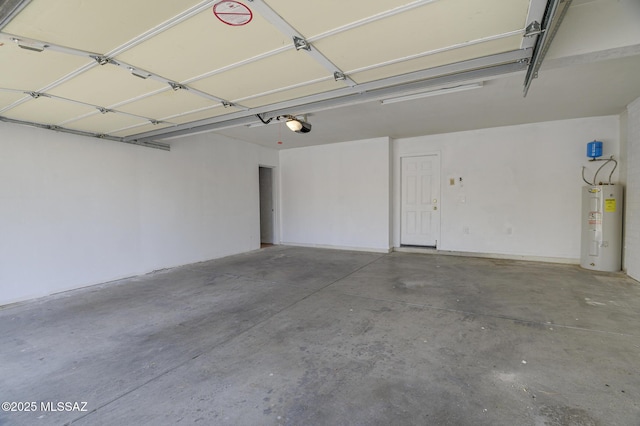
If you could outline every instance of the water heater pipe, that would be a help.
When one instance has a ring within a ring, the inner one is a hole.
[[[593,159],[589,161],[605,161],[605,163],[598,168],[594,175],[593,182],[587,181],[584,175],[584,172],[586,168],[584,165],[582,168],[582,177],[583,181],[589,185],[597,185],[597,176],[601,169],[605,167],[609,162],[614,162],[614,166],[610,173],[609,178],[608,184],[611,185],[612,176],[617,167],[618,163],[613,157],[613,155],[608,159]]]

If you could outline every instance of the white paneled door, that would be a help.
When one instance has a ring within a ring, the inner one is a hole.
[[[401,157],[401,245],[436,247],[439,238],[440,228],[440,160],[438,154],[430,155],[406,157]]]

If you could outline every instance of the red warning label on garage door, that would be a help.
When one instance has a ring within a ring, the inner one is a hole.
[[[251,10],[245,5],[237,1],[227,0],[215,4],[213,8],[213,12],[218,19],[227,25],[236,26],[240,26],[245,25],[251,21],[253,17]]]

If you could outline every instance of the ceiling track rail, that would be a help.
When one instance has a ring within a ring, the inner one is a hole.
[[[533,80],[538,77],[538,73],[548,50],[568,10],[572,0],[549,0],[543,19],[541,26],[541,33],[537,38],[533,51],[533,55],[524,82],[523,96],[526,97]],[[558,8],[562,9],[558,14]]]
[[[522,41],[521,48],[533,48],[538,38],[537,31],[532,31],[538,28],[540,32],[541,30],[540,22],[543,22],[544,14],[547,8],[548,0],[529,0],[529,7],[525,23],[525,33]]]
[[[18,14],[29,4],[31,0],[6,0],[0,3],[0,30],[5,26]]]
[[[161,150],[170,151],[170,145],[166,143],[154,141],[140,141],[136,140],[132,141],[124,140],[124,138],[115,137],[104,134],[99,134],[88,132],[71,129],[53,125],[48,125],[12,119],[0,116],[0,121],[14,124],[23,125],[70,134],[101,139],[106,140],[140,146],[148,148],[160,149]]]
[[[245,125],[256,122],[255,115],[274,116],[290,113],[291,109],[298,109],[298,114],[307,113],[335,107],[368,102],[399,93],[465,81],[475,78],[487,78],[493,76],[526,71],[531,54],[531,50],[519,50],[430,69],[363,84],[354,89],[350,87],[279,103],[218,117],[185,124],[169,129],[153,131],[125,137],[128,140],[148,141],[185,135],[193,133]]]

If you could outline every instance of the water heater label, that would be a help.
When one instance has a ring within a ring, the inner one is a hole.
[[[613,213],[616,212],[616,199],[605,199],[605,212],[609,212]]]
[[[245,25],[251,21],[253,17],[253,13],[246,5],[234,0],[227,1],[221,1],[214,5],[213,12],[218,19],[224,23],[231,26],[240,26]]]
[[[591,225],[598,225],[602,224],[602,220],[601,213],[596,211],[591,211],[593,212],[589,212],[588,223]]]

